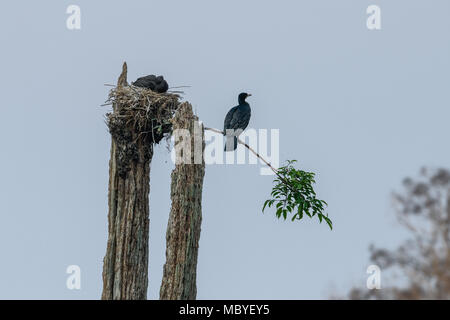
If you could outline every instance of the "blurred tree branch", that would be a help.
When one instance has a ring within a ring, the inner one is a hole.
[[[354,288],[349,293],[349,299],[450,299],[450,171],[442,168],[434,170],[423,168],[417,179],[407,178],[403,181],[403,192],[393,194],[392,198],[396,216],[399,222],[410,234],[411,238],[394,250],[383,249],[371,246],[371,261],[379,266],[383,272],[387,269],[395,269],[405,276],[408,283],[404,286],[398,286],[384,287],[379,290],[373,290]]]

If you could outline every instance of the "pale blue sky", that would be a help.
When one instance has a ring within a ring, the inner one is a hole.
[[[249,125],[254,128],[280,128],[280,160],[298,159],[300,168],[317,173],[317,193],[330,204],[327,211],[336,225],[333,231],[309,218],[297,223],[277,221],[273,212],[261,213],[261,206],[271,191],[272,177],[259,175],[259,167],[253,165],[207,166],[205,175],[203,199],[203,219],[198,266],[198,299],[305,299],[326,298],[332,292],[345,292],[352,285],[365,285],[369,243],[393,247],[404,237],[393,217],[389,196],[405,176],[415,175],[421,166],[448,166],[450,162],[449,136],[450,4],[447,0],[385,0],[234,1],[10,1],[3,3],[0,14],[1,120],[0,132],[2,144],[0,191],[0,298],[98,299],[101,294],[101,274],[107,234],[107,191],[110,138],[102,117],[108,108],[98,106],[106,99],[109,88],[102,84],[115,82],[125,59],[128,63],[130,80],[149,73],[163,74],[171,85],[190,85],[185,95],[206,125],[220,128],[227,110],[236,104],[237,93],[251,91],[252,118]],[[165,232],[169,212],[170,155],[164,145],[158,147],[151,166],[149,299],[158,297],[165,251]],[[382,31],[369,31],[366,27],[366,9],[371,3],[381,6]],[[66,9],[69,4],[79,4],[82,15],[81,30],[71,31],[66,28]],[[81,266],[81,291],[71,291],[66,288],[66,267],[72,264]]]

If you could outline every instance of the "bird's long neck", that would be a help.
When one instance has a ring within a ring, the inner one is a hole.
[[[239,97],[238,100],[239,105],[244,105],[248,103],[244,100],[247,98],[243,98]]]

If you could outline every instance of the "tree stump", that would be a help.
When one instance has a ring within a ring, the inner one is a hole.
[[[175,146],[177,153],[176,166],[171,175],[171,195],[172,205],[169,218],[166,236],[166,262],[164,266],[160,295],[160,300],[192,300],[196,298],[196,275],[198,251],[202,217],[201,206],[203,182],[205,170],[205,165],[203,157],[204,145],[203,137],[204,133],[203,125],[198,122],[198,118],[193,114],[191,104],[183,103],[178,109],[172,122],[174,131],[178,129],[189,132],[189,136]]]
[[[107,124],[112,137],[111,148],[111,156],[109,165],[108,212],[108,239],[103,268],[103,286],[102,299],[147,299],[148,275],[149,203],[150,164],[153,154],[153,145],[160,142],[172,129],[171,119],[179,105],[178,96],[170,93],[160,94],[144,88],[128,86],[127,81],[127,66],[125,62],[116,88],[112,89],[108,101],[113,105],[113,112],[107,114]]]

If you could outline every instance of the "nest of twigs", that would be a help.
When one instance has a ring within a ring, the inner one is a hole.
[[[146,147],[147,158],[152,156],[153,144],[158,143],[164,138],[169,138],[172,131],[172,119],[175,112],[180,104],[180,96],[173,93],[158,93],[149,89],[132,86],[118,86],[111,89],[105,105],[112,105],[113,111],[106,114],[106,122],[112,137],[118,146],[118,161],[124,173],[128,171],[131,160],[138,160],[139,156],[139,148]]]
[[[113,112],[107,113],[107,124],[111,134],[114,136],[125,130],[122,134],[129,135],[139,135],[135,138],[142,138],[146,140],[150,143],[158,143],[167,135],[171,133],[172,125],[171,120],[180,103],[180,95],[169,93],[160,94],[149,89],[132,86],[119,86],[112,89],[109,94],[107,104],[112,104],[113,108]]]

